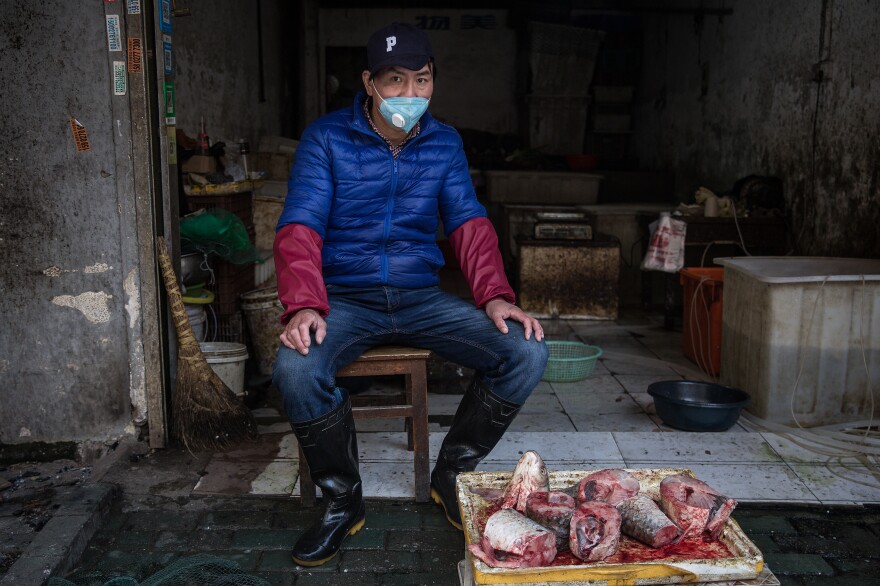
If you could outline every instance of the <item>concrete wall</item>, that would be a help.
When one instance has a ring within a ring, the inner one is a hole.
[[[206,130],[212,141],[223,139],[228,144],[246,137],[256,151],[259,137],[266,135],[292,135],[295,116],[291,106],[294,89],[287,82],[294,58],[290,44],[294,39],[293,4],[279,0],[264,0],[260,1],[264,84],[264,102],[260,95],[257,13],[257,3],[237,0],[197,0],[187,3],[193,15],[174,19],[173,36],[176,65],[174,80],[176,93],[177,127],[195,139],[203,116]]]
[[[125,61],[125,52],[108,52],[105,14],[119,14],[124,34],[126,22],[140,32],[142,19],[125,15],[126,2],[82,4],[52,0],[40,4],[0,2],[0,93],[5,139],[0,146],[0,310],[0,443],[109,439],[132,433],[163,407],[161,366],[156,298],[165,294],[155,283],[154,235],[174,232],[167,206],[170,196],[168,167],[164,167],[165,131],[147,123],[143,113],[155,85],[147,58],[143,74],[127,74],[127,95],[113,95],[112,61]],[[256,3],[232,2],[190,2],[193,16],[174,19],[175,77],[178,125],[195,136],[203,112],[212,137],[256,139],[263,134],[282,134],[296,119],[283,105],[292,99],[286,57],[287,4],[281,1],[262,0],[265,101],[261,101],[258,85]],[[68,120],[72,116],[84,125],[92,148],[77,153]],[[153,219],[153,204],[164,209]]]
[[[430,27],[448,22],[449,30],[426,30],[432,43],[438,68],[438,77],[430,110],[433,115],[454,126],[503,134],[517,134],[518,126],[515,96],[516,84],[516,32],[507,27],[507,11],[483,9],[457,10],[422,8],[395,9],[321,9],[319,16],[319,47],[363,47],[372,32],[392,22],[401,22]],[[480,22],[494,22],[495,29],[462,27],[465,16],[480,18]],[[324,75],[322,51],[320,71]]]
[[[635,148],[644,167],[675,169],[679,198],[691,202],[694,190],[701,184],[721,192],[731,188],[737,179],[751,174],[774,175],[784,179],[797,253],[809,255],[877,256],[880,251],[880,144],[877,139],[880,115],[880,54],[877,50],[880,12],[876,3],[865,0],[783,1],[739,0],[724,4],[733,8],[733,15],[704,17],[702,23],[689,14],[644,15],[644,58],[635,119]]]
[[[38,5],[26,2],[0,2],[0,78],[4,139],[0,145],[0,313],[0,442],[11,443],[51,440],[116,437],[131,423],[128,328],[137,321],[137,288],[125,285],[132,280],[133,190],[117,188],[131,183],[124,166],[117,168],[117,159],[131,152],[125,128],[114,120],[114,109],[127,103],[127,96],[114,96],[103,3],[73,3],[62,0],[48,0]],[[68,121],[72,116],[85,126],[92,150],[77,153]]]

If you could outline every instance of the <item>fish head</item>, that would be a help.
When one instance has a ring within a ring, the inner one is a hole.
[[[546,466],[540,455],[536,451],[529,450],[524,453],[517,466],[517,470],[523,472],[523,478],[533,491],[542,491],[549,492],[549,474]]]

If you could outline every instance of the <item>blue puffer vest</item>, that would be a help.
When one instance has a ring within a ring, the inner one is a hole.
[[[395,161],[388,146],[370,127],[363,113],[364,92],[355,98],[353,107],[331,113],[315,121],[303,133],[288,183],[288,193],[277,228],[293,223],[304,224],[323,238],[322,260],[324,282],[355,287],[385,285],[403,288],[416,288],[436,285],[444,257],[436,244],[438,228],[438,212],[447,236],[470,219],[487,216],[485,209],[476,199],[460,137],[454,129],[437,121],[428,112],[422,116],[419,135],[407,142]]]

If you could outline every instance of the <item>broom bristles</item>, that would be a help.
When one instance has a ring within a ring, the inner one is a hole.
[[[181,296],[164,240],[160,237],[157,241],[159,259],[172,316],[179,341],[177,366],[176,387],[172,403],[172,434],[189,450],[221,450],[238,441],[255,438],[257,434],[256,425],[251,412],[217,375],[206,361],[192,330]]]

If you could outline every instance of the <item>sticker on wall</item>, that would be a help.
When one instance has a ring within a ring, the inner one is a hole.
[[[159,4],[160,18],[160,28],[163,33],[172,34],[172,21],[171,23],[172,13],[171,0],[160,0]]]
[[[140,0],[127,0],[127,11],[129,15],[141,14],[141,5]]]
[[[85,127],[76,118],[70,117],[69,122],[77,152],[90,151],[90,145],[87,133]]]
[[[173,74],[173,50],[171,38],[169,35],[163,35],[163,45],[164,67],[164,71],[165,75],[169,75]]]
[[[122,51],[122,40],[119,15],[106,15],[106,24],[108,43],[108,48],[110,52]]]
[[[167,126],[168,148],[168,165],[177,165],[177,154],[176,131],[176,126]]]
[[[119,96],[125,96],[127,89],[127,84],[126,63],[123,61],[113,61],[113,73],[114,95]]]
[[[141,73],[143,65],[142,62],[142,39],[138,38],[128,37],[128,71],[131,73]]]
[[[175,125],[176,123],[175,102],[174,87],[173,83],[165,82],[164,87],[165,115],[165,119],[166,125]]]

